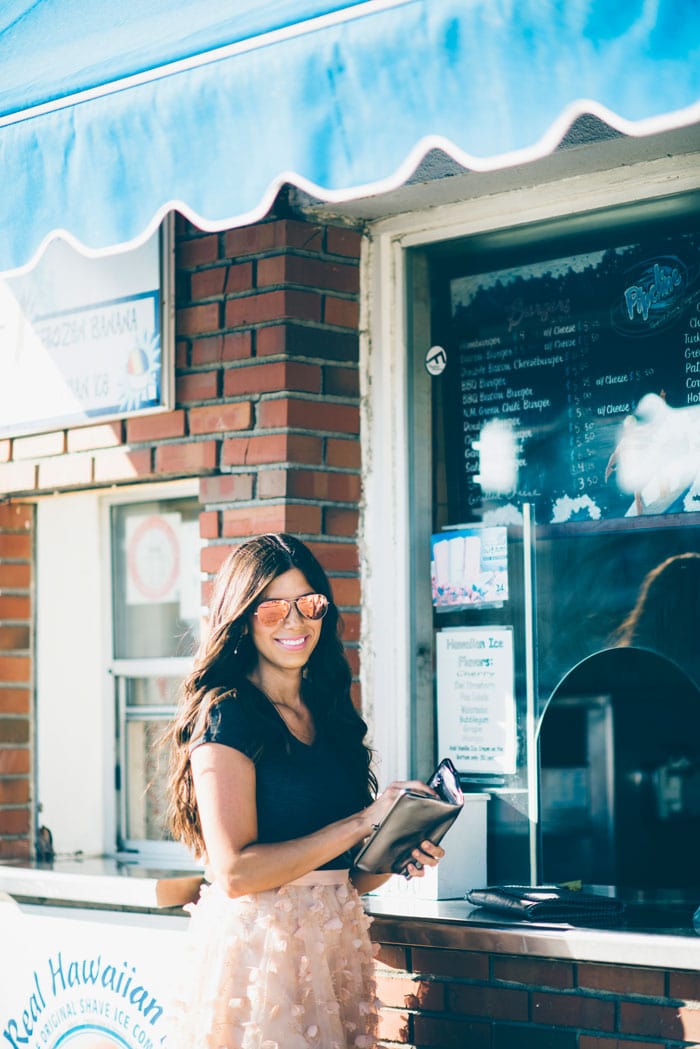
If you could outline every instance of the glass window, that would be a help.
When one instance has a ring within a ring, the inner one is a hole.
[[[153,851],[157,844],[169,840],[165,820],[165,784],[167,757],[156,745],[175,709],[179,687],[189,668],[199,634],[201,577],[200,568],[199,507],[197,499],[183,498],[114,505],[111,509],[112,563],[113,649],[112,669],[116,687],[118,830],[118,848],[128,850]]]
[[[682,199],[445,244],[428,252],[432,344],[443,348],[444,369],[420,366],[421,383],[430,382],[433,626],[437,673],[433,736],[439,745],[441,720],[453,725],[453,750],[460,741],[461,774],[472,789],[489,789],[489,880],[578,880],[654,888],[690,884],[695,876],[682,844],[700,831],[700,531],[694,516],[700,508],[700,233],[689,218],[698,202]],[[464,644],[464,665],[439,657],[456,638]],[[515,753],[489,773],[485,754]],[[495,655],[482,646],[511,635],[511,640]]]
[[[200,592],[198,504],[196,500],[161,501],[114,506],[112,510],[113,572],[114,656],[119,659],[172,657],[192,654],[200,613]]]

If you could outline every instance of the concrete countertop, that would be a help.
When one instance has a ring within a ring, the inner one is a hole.
[[[404,893],[365,896],[366,911],[374,918],[374,939],[398,944],[438,947],[618,964],[700,970],[700,930],[693,927],[693,913],[700,900],[660,895],[643,901],[629,901],[623,922],[610,927],[526,922],[470,905],[466,900],[421,900]],[[52,905],[98,909],[175,911],[196,898],[203,875],[195,870],[169,870],[152,868],[116,857],[82,857],[45,863],[6,861],[0,864],[0,891],[19,901],[37,906]]]
[[[430,901],[388,896],[367,897],[367,909],[374,919],[373,938],[382,942],[413,946],[425,946],[637,966],[690,970],[700,970],[700,930],[694,927],[692,917],[695,908],[691,902],[629,902],[622,922],[613,925],[577,926],[564,923],[541,923],[525,921],[473,906],[464,900]]]
[[[94,906],[112,906],[144,909],[181,907],[196,898],[203,876],[192,869],[182,871],[157,869],[115,857],[81,857],[69,859],[58,859],[50,863],[19,861],[5,861],[0,864],[0,891],[25,902],[58,902]]]

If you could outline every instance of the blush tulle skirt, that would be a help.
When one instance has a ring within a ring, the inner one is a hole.
[[[370,921],[346,871],[316,871],[279,888],[231,900],[215,884],[203,887],[198,903],[192,906],[181,972],[184,979],[171,1012],[167,1049],[375,1049],[377,1020],[372,946],[368,932]]]

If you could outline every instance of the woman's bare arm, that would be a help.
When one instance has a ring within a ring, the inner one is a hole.
[[[331,824],[309,835],[280,843],[262,844],[257,841],[258,832],[255,789],[256,772],[254,763],[242,753],[223,744],[205,743],[195,749],[190,757],[198,807],[206,849],[208,867],[215,880],[228,895],[233,897],[277,887],[324,865],[362,840],[388,809],[402,789],[419,786],[414,781],[392,784],[366,809]]]

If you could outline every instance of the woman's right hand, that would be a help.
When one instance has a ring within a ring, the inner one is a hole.
[[[371,805],[363,811],[368,823],[366,833],[369,834],[384,818],[398,797],[407,790],[431,793],[437,797],[437,793],[420,780],[411,780],[407,781],[395,781],[387,786]]]

